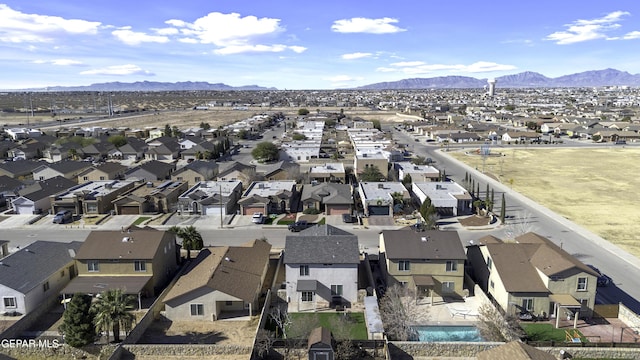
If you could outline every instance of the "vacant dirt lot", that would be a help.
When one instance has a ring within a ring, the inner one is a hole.
[[[524,195],[619,246],[635,256],[640,257],[640,236],[637,231],[638,215],[637,209],[640,202],[640,189],[637,178],[640,173],[640,149],[633,147],[613,147],[593,149],[564,148],[554,149],[502,149],[504,156],[488,156],[484,167],[486,172]],[[477,155],[468,155],[461,151],[448,154],[482,171],[482,158]]]

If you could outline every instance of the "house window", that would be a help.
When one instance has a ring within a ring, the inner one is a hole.
[[[190,304],[191,317],[192,316],[200,316],[204,315],[204,308],[203,304]]]
[[[399,281],[399,285],[404,288],[406,288],[408,286],[408,282],[404,281]]]
[[[86,181],[90,180],[89,179],[89,177],[87,176],[83,176],[83,180]]]
[[[398,264],[398,270],[401,271],[410,271],[410,261],[399,261]]]
[[[301,295],[302,297],[302,302],[312,302],[314,293],[311,291],[302,291]]]
[[[578,278],[577,287],[577,291],[587,291],[587,278],[585,277],[580,277]]]
[[[4,302],[4,307],[7,308],[15,308],[17,307],[16,302],[16,298],[14,297],[5,297],[3,298]]]
[[[101,176],[100,175],[99,180],[103,181],[106,180],[105,176]]]
[[[455,272],[458,270],[457,267],[457,261],[447,261],[446,264],[446,271],[449,272]]]
[[[343,285],[331,285],[331,295],[334,296],[342,296],[343,294]]]
[[[309,266],[307,265],[300,265],[300,276],[309,276]]]
[[[87,213],[97,213],[98,211],[98,207],[97,203],[85,203],[86,205]]]
[[[492,268],[492,261],[490,257],[487,257],[487,267],[490,271]]]
[[[225,305],[228,306],[229,306],[233,305],[233,301],[225,301]]]
[[[195,177],[194,180],[196,182],[200,182],[201,181],[201,177]]]
[[[45,180],[44,177],[45,176],[39,176],[39,180]]]
[[[48,281],[44,283],[43,286],[43,291],[45,292],[49,290],[50,288],[49,282]]]
[[[494,282],[492,279],[490,282],[490,288],[492,288],[493,289],[495,285],[494,286]]]
[[[177,177],[176,180],[179,181],[183,181],[183,178],[181,177]]]
[[[146,262],[142,260],[135,260],[134,263],[134,270],[137,272],[146,272]]]
[[[451,293],[455,292],[455,282],[451,282],[445,281],[446,282],[442,282],[442,293]]]
[[[522,309],[529,312],[533,310],[533,299],[531,298],[526,298],[522,300]]]
[[[96,260],[89,260],[87,263],[88,272],[98,272],[99,270],[99,262]]]
[[[60,276],[61,278],[65,276],[65,272],[63,269],[60,274]]]

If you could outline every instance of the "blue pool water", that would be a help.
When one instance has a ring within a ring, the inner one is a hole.
[[[418,332],[419,341],[424,342],[480,342],[485,341],[481,337],[477,328],[473,326],[415,326],[414,329]]]

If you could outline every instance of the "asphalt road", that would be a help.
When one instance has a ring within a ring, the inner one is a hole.
[[[505,239],[514,233],[527,229],[546,237],[584,263],[592,265],[613,279],[613,284],[606,287],[598,287],[598,303],[616,303],[621,302],[634,311],[640,313],[640,289],[640,261],[623,250],[576,224],[511,190],[506,186],[484,175],[479,171],[446,156],[446,151],[441,151],[440,145],[431,145],[421,142],[415,142],[414,137],[405,132],[393,130],[394,139],[401,143],[409,144],[411,150],[417,155],[431,158],[436,161],[436,166],[444,170],[449,178],[460,183],[464,180],[465,173],[469,173],[476,182],[480,184],[480,191],[484,193],[487,182],[494,191],[495,197],[494,212],[499,213],[502,194],[505,194],[506,212],[508,218],[505,225],[493,231],[469,234],[465,231],[459,232],[463,242],[489,234]]]

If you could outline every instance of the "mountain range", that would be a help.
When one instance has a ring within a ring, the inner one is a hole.
[[[552,78],[547,77],[539,73],[529,71],[495,78],[497,87],[510,88],[549,87],[582,87],[605,86],[640,86],[640,74],[632,74],[614,69],[604,69],[584,72]],[[446,76],[442,77],[402,79],[398,81],[377,83],[363,86],[356,88],[366,90],[399,89],[426,89],[437,88],[442,89],[465,88],[481,88],[487,85],[487,79],[480,79],[462,76]]]
[[[195,82],[188,81],[184,82],[162,82],[140,81],[131,83],[117,82],[98,83],[85,86],[55,86],[46,88],[49,91],[200,91],[204,90],[219,91],[229,91],[234,90],[238,91],[249,90],[278,90],[275,88],[269,88],[256,85],[250,85],[235,87],[221,83]]]
[[[495,78],[498,88],[567,87],[632,86],[640,86],[640,75],[614,69],[588,71],[552,78],[547,77],[539,73],[529,71]],[[98,83],[85,86],[58,86],[48,87],[47,91],[196,91],[209,90],[214,91],[277,90],[276,88],[251,85],[234,87],[223,83],[193,82],[162,82],[140,81],[131,83],[117,82]],[[481,79],[463,76],[442,76],[442,77],[402,79],[397,81],[376,83],[354,88],[358,90],[411,89],[443,89],[482,88],[487,85],[487,78]],[[44,89],[23,89],[30,91],[41,91]]]

